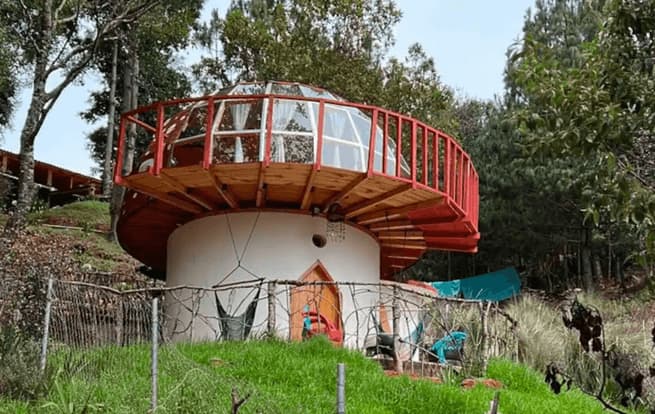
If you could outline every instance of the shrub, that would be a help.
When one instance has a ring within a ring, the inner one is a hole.
[[[46,382],[39,368],[39,344],[32,340],[13,327],[0,328],[0,396],[12,399],[34,399],[40,396],[46,389]]]

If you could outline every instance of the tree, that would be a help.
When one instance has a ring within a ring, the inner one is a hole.
[[[568,15],[580,18],[564,20],[578,22],[576,31],[566,26],[567,31],[554,30],[551,38],[561,40],[554,42],[544,40],[543,31],[528,31],[519,48],[515,49],[510,57],[508,72],[511,100],[516,121],[521,131],[522,143],[532,157],[556,160],[568,159],[579,165],[573,178],[580,192],[574,198],[585,216],[585,228],[583,256],[584,274],[591,273],[589,245],[596,235],[628,226],[641,241],[645,249],[653,251],[655,236],[652,231],[655,206],[652,183],[648,179],[653,170],[647,158],[652,144],[653,79],[652,68],[653,44],[649,34],[653,29],[654,8],[649,2],[634,1],[601,2],[565,1],[550,2],[544,11],[553,16],[558,5],[565,4]]]
[[[126,34],[121,34],[122,40],[117,54],[120,62],[129,62],[129,57],[136,53],[133,48],[138,47],[140,74],[136,80],[139,86],[139,101],[145,103],[188,96],[191,92],[191,84],[185,72],[176,59],[176,53],[188,45],[191,32],[197,23],[204,0],[187,1],[179,0],[157,6],[135,26],[123,31],[136,34],[132,48],[128,48],[129,42]],[[89,122],[93,123],[107,117],[108,125],[114,120],[110,115],[112,102],[121,107],[123,100],[123,89],[128,65],[117,65],[116,84],[123,85],[112,101],[111,95],[113,72],[113,44],[108,43],[96,53],[94,66],[102,75],[104,82],[103,88],[92,93],[89,108],[81,114],[82,118]],[[113,141],[109,142],[107,138],[112,136],[108,130],[109,126],[99,128],[91,132],[88,136],[89,141],[88,146],[93,158],[97,163],[101,171],[111,179],[112,160],[116,157],[116,147]],[[161,16],[170,16],[163,23]],[[114,121],[113,128],[118,125]]]
[[[400,14],[393,1],[355,0],[325,2],[317,0],[251,0],[247,1],[234,1],[223,19],[217,12],[212,12],[212,20],[201,28],[197,36],[198,44],[211,53],[194,66],[194,72],[207,92],[230,83],[242,81],[291,80],[323,87],[350,100],[379,104],[382,98],[381,89],[384,81],[381,62],[393,40],[391,27],[399,21]]]
[[[4,47],[0,51],[0,128],[9,125],[14,105],[15,96],[17,91],[18,85],[17,75],[18,69],[17,65],[11,54],[10,50]],[[9,39],[6,28],[0,26],[0,41],[4,44],[8,43]]]
[[[103,75],[106,81],[106,88],[92,94],[91,107],[82,114],[83,118],[91,122],[108,116],[108,127],[99,128],[88,135],[89,147],[95,160],[103,167],[103,186],[108,185],[111,178],[112,162],[116,155],[116,147],[113,142],[114,128],[115,124],[112,112],[112,104],[120,106],[122,113],[137,107],[139,102],[149,102],[187,96],[191,91],[190,83],[185,75],[176,65],[175,52],[187,45],[191,31],[199,17],[204,0],[176,0],[157,6],[137,23],[121,28],[125,39],[124,48],[117,52],[126,63],[119,68],[114,66],[114,49],[107,47],[101,50],[96,55],[95,66]],[[137,134],[135,126],[131,124],[126,133],[126,149],[123,162],[124,169],[123,174],[129,173],[138,153],[147,146],[151,137]],[[114,188],[111,193],[110,213],[112,230],[116,225],[124,193],[124,188]],[[116,82],[122,83],[122,93],[119,98],[112,97],[112,85]],[[153,124],[154,120],[143,119]],[[162,22],[162,16],[169,17]]]
[[[13,2],[5,0],[0,3],[0,18],[3,26],[8,28],[10,40],[8,45],[28,74],[32,87],[26,119],[20,133],[20,164],[17,205],[4,230],[10,232],[19,229],[25,224],[25,218],[33,200],[34,164],[33,152],[35,140],[46,117],[64,90],[87,70],[97,50],[122,24],[137,20],[157,4],[157,0],[127,1],[114,3],[88,0],[54,2],[54,0]]]

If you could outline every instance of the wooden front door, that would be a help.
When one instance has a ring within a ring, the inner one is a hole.
[[[291,309],[290,322],[290,336],[292,340],[301,340],[303,327],[303,313],[307,309],[311,312],[317,313],[324,317],[334,325],[337,329],[341,329],[341,312],[339,291],[336,285],[310,285],[294,287],[291,291],[291,296],[290,305]],[[334,281],[320,262],[316,262],[300,279],[301,282],[326,281]]]

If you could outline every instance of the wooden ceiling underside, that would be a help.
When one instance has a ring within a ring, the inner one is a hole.
[[[308,214],[312,211],[327,212],[331,205],[338,204],[338,212],[345,216],[347,222],[368,231],[379,241],[381,248],[381,276],[388,280],[395,273],[415,263],[427,249],[475,252],[479,235],[467,218],[442,195],[430,189],[379,174],[369,174],[326,167],[316,170],[312,164],[274,163],[264,168],[262,163],[213,165],[208,171],[197,165],[164,169],[158,177],[146,172],[124,178],[129,189],[123,207],[117,230],[120,243],[130,254],[155,269],[163,271],[166,265],[166,245],[168,237],[177,226],[202,216],[237,211],[260,210],[283,211]]]

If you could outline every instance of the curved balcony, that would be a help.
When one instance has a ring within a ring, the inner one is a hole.
[[[382,249],[382,276],[388,278],[396,271],[414,263],[426,249],[476,252],[478,238],[478,177],[469,156],[456,141],[444,133],[410,117],[372,106],[347,102],[323,90],[297,83],[243,84],[209,96],[159,102],[122,114],[114,182],[131,190],[125,200],[118,228],[119,239],[128,252],[155,269],[165,270],[165,240],[175,227],[198,216],[253,209],[271,209],[316,214],[336,214],[350,224],[365,228],[379,241]],[[136,142],[149,143],[130,165],[124,165],[125,147]]]

